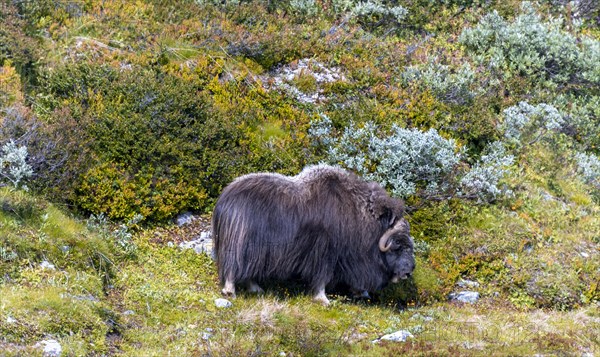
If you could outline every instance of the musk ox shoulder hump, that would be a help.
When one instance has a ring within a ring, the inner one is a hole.
[[[316,180],[318,180],[329,177],[348,177],[350,173],[338,167],[322,164],[316,165],[308,166],[297,175],[291,178],[293,180],[299,184],[304,184]]]

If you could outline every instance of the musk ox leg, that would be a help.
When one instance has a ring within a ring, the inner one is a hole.
[[[313,298],[313,300],[322,304],[327,307],[330,303],[325,293],[325,287],[323,284],[323,286],[316,289]]]
[[[257,283],[252,280],[248,280],[245,285],[248,292],[256,294],[263,294],[264,292],[264,291]]]
[[[235,293],[235,284],[233,280],[231,279],[227,279],[222,290],[222,295],[226,297],[230,297],[235,298],[236,294]]]

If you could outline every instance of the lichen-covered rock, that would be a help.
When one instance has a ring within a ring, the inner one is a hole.
[[[219,308],[228,308],[234,305],[229,301],[229,300],[221,298],[219,298],[215,300],[215,305]]]
[[[34,346],[37,348],[43,348],[43,356],[48,357],[57,357],[61,355],[62,351],[62,347],[58,341],[53,339],[48,339],[50,340],[45,340],[41,341]]]
[[[414,338],[414,337],[409,331],[403,330],[399,330],[399,331],[389,334],[385,335],[380,338],[373,341],[373,343],[380,342],[378,341],[384,340],[396,342],[404,342],[409,338]]]
[[[470,291],[460,291],[462,292],[452,293],[448,296],[451,300],[466,303],[475,303],[479,299],[480,295],[478,292]]]
[[[178,245],[182,249],[193,249],[196,253],[200,254],[201,253],[205,253],[214,258],[213,255],[213,242],[211,238],[211,233],[207,231],[201,233],[199,238],[191,241],[182,242]]]

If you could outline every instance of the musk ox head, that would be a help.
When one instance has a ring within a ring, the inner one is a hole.
[[[414,249],[413,239],[410,235],[410,229],[409,224],[404,217],[396,220],[388,231],[386,231],[379,241],[379,249],[384,255],[384,263],[390,275],[390,281],[395,284],[400,280],[405,279],[411,276],[415,268]]]

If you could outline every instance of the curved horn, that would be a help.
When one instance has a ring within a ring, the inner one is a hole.
[[[392,235],[393,235],[403,230],[408,223],[403,219],[399,219],[394,225],[393,228],[390,229],[383,234],[379,241],[378,245],[381,252],[386,252],[390,250],[392,243],[388,241]]]
[[[386,252],[390,249],[392,244],[387,242],[393,233],[394,234],[396,230],[394,229],[390,229],[380,238],[379,243],[379,248],[381,252]]]

